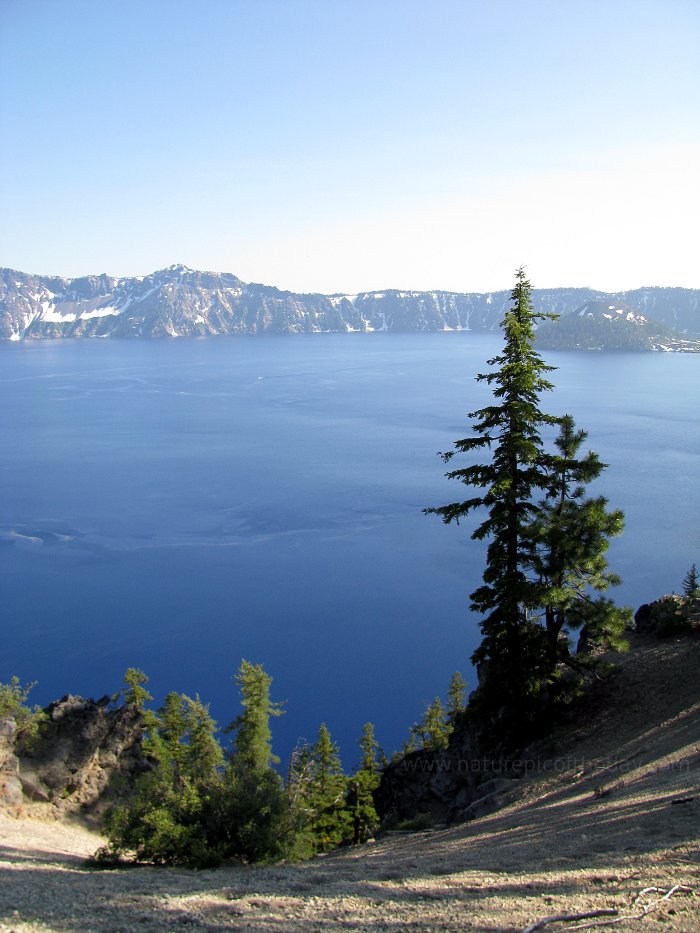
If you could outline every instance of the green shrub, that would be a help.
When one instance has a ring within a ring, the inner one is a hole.
[[[268,863],[290,857],[295,847],[294,823],[288,796],[278,775],[270,768],[261,771],[233,765],[228,768],[223,780],[204,811],[203,820],[209,843],[226,858],[249,863],[257,862]]]
[[[396,826],[396,830],[407,832],[417,832],[424,831],[431,828],[433,824],[433,816],[428,812],[420,812],[413,817],[400,821]]]
[[[656,634],[662,638],[682,634],[690,629],[690,625],[687,610],[687,600],[679,596],[671,595],[658,600],[654,605],[654,618]]]
[[[224,859],[240,857],[231,844],[231,827],[226,810],[227,792],[223,775],[218,775],[207,782],[196,785],[180,777],[176,789],[171,782],[171,776],[157,768],[139,778],[135,794],[127,804],[115,808],[106,815],[105,828],[110,843],[96,854],[97,861],[104,863],[127,860],[184,866],[199,869],[218,866]]]
[[[16,724],[16,739],[31,740],[38,735],[41,724],[48,718],[42,707],[36,706],[30,708],[27,704],[28,695],[36,685],[35,681],[22,687],[19,677],[13,676],[8,684],[0,684],[0,719],[12,718]]]

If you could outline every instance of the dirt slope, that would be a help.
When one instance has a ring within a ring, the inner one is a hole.
[[[543,771],[523,780],[517,799],[498,813],[463,826],[423,834],[390,836],[373,844],[298,865],[267,868],[228,868],[203,872],[151,868],[101,872],[87,871],[80,860],[99,844],[99,838],[81,826],[0,817],[0,931],[22,933],[106,933],[233,930],[278,931],[521,931],[537,920],[553,915],[617,909],[618,916],[600,917],[588,923],[635,916],[609,929],[700,931],[700,640],[688,639],[656,642],[636,636],[619,674],[595,694],[584,725],[541,764]],[[544,927],[548,932],[580,928],[580,924],[555,922]],[[639,916],[652,901],[660,901],[643,919]],[[683,885],[663,902],[661,897],[676,885]]]

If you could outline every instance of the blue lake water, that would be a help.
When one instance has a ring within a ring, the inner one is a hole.
[[[202,695],[222,725],[239,714],[238,694],[230,679],[242,658],[262,663],[273,678],[273,699],[287,699],[287,715],[273,722],[275,748],[284,758],[300,736],[313,739],[322,720],[340,743],[346,768],[357,763],[356,738],[370,719],[388,752],[400,746],[410,726],[458,668],[474,683],[468,660],[479,640],[477,621],[468,611],[469,594],[480,582],[485,550],[469,538],[470,525],[446,526],[420,509],[467,496],[466,487],[447,481],[437,452],[470,433],[467,413],[488,401],[488,389],[473,378],[501,346],[500,336],[457,333],[418,335],[327,335],[141,342],[82,340],[0,345],[0,478],[0,604],[2,608],[1,681],[14,674],[39,683],[32,697],[41,704],[68,692],[97,697],[117,690],[128,665],[145,669],[157,701],[169,690]],[[610,563],[625,579],[615,598],[634,607],[679,586],[692,561],[700,562],[700,357],[691,355],[551,353],[556,389],[542,400],[547,411],[572,413],[609,468],[593,488],[626,512],[626,533],[611,546]]]

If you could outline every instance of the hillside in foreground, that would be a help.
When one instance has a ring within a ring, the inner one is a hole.
[[[615,919],[614,930],[652,930],[662,920],[665,931],[700,931],[700,641],[695,635],[661,641],[634,633],[629,654],[616,658],[620,668],[613,678],[597,685],[576,721],[584,724],[561,733],[540,758],[542,771],[520,781],[502,810],[464,825],[414,834],[392,834],[372,843],[301,864],[260,868],[228,868],[198,872],[158,869],[90,871],[81,863],[102,841],[82,825],[50,822],[39,804],[23,820],[0,816],[0,932],[42,933],[187,930],[334,931],[364,930],[383,931],[519,931],[547,916],[616,909],[619,914],[597,917],[597,921]],[[579,924],[557,922],[546,925],[548,931],[579,929]]]

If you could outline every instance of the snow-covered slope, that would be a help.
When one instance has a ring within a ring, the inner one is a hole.
[[[92,336],[137,337],[188,336],[226,334],[382,331],[496,330],[509,303],[510,291],[483,293],[424,292],[389,290],[348,295],[298,294],[259,284],[246,284],[231,273],[199,272],[178,264],[143,277],[115,278],[104,275],[72,279],[33,275],[0,268],[0,340]],[[532,294],[536,308],[566,314],[591,301],[625,301],[639,313],[653,314],[664,323],[700,334],[700,290],[651,288],[613,296],[587,289],[539,289]]]

